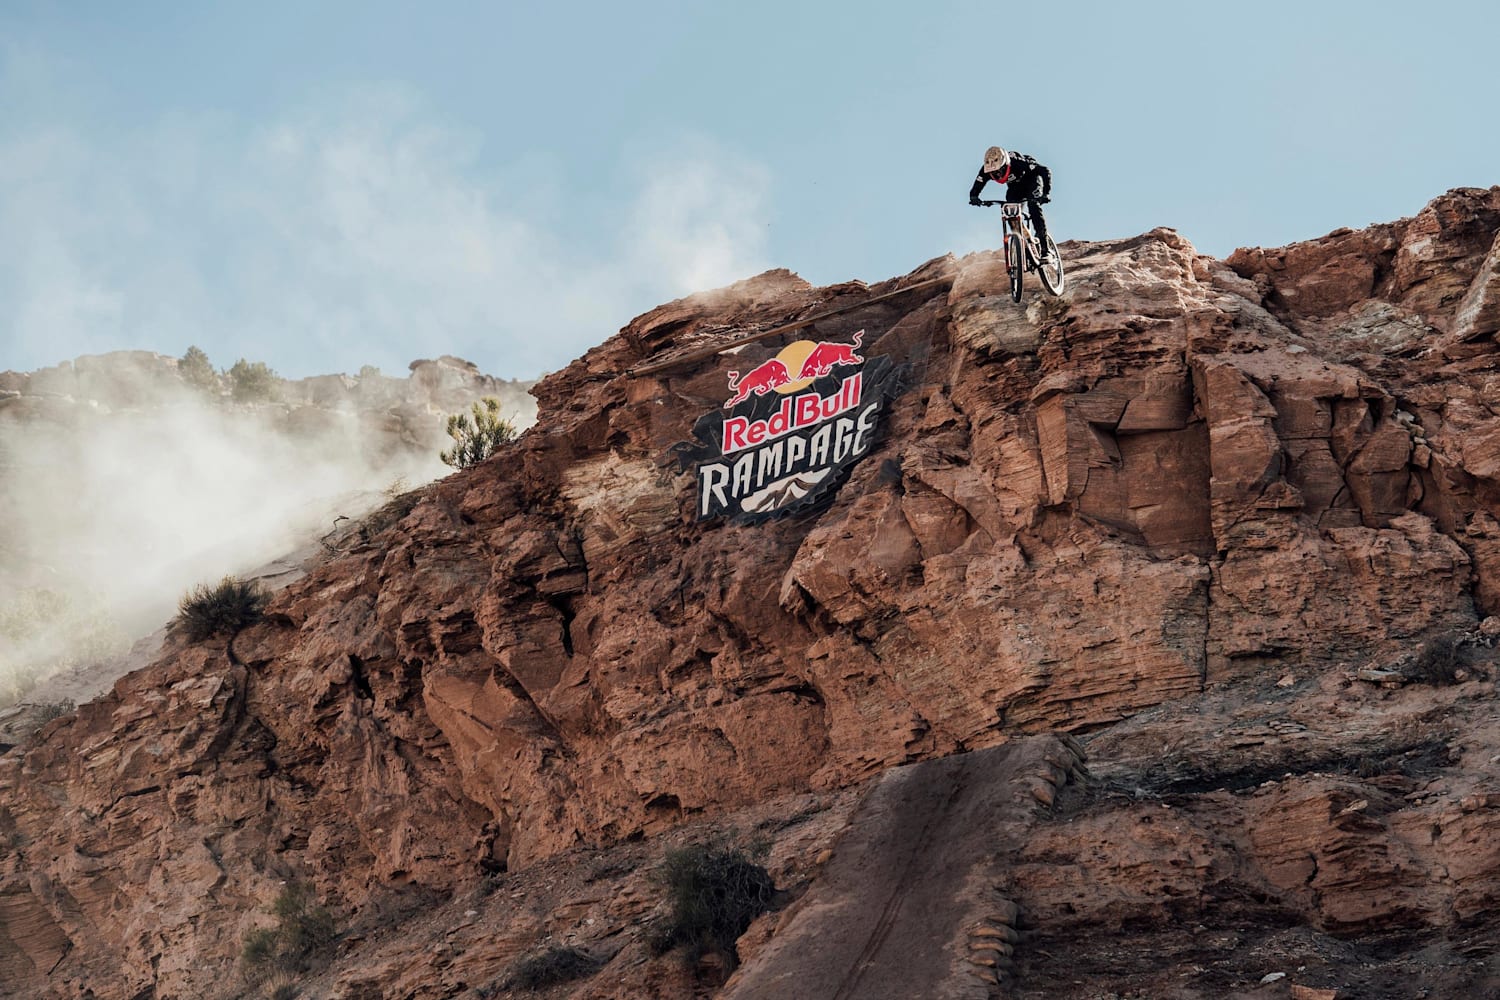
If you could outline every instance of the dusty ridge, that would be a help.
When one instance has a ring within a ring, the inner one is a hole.
[[[1082,772],[1082,761],[1073,742],[1042,736],[1005,746],[892,769],[877,780],[851,819],[848,830],[812,888],[778,923],[774,938],[743,967],[721,995],[727,1000],[898,1000],[986,1000],[997,993],[1017,939],[1017,906],[1003,894],[1004,859],[1019,848],[1023,832],[1041,806],[1050,805],[1058,788]]]

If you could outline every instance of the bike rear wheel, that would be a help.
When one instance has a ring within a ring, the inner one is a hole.
[[[1048,255],[1046,260],[1040,263],[1038,270],[1041,281],[1048,292],[1054,295],[1061,295],[1065,287],[1065,277],[1061,257],[1051,236],[1049,234],[1046,248]]]
[[[1026,261],[1024,244],[1019,235],[1012,233],[1006,237],[1007,257],[1009,267],[1010,289],[1013,300],[1019,304],[1023,294],[1023,279]]]

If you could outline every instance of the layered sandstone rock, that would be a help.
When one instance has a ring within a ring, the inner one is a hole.
[[[816,289],[783,271],[660,307],[536,388],[540,423],[498,458],[422,490],[400,521],[332,558],[275,598],[267,620],[233,642],[172,647],[164,659],[0,759],[0,967],[23,996],[216,996],[282,879],[310,878],[347,927],[375,920],[397,888],[451,896],[491,872],[525,873],[568,851],[593,850],[801,794],[828,794],[894,767],[1055,730],[1090,735],[1093,767],[1124,782],[1154,752],[1124,740],[1152,706],[1231,704],[1220,713],[1275,716],[1258,693],[1281,677],[1342,678],[1359,666],[1392,664],[1429,636],[1469,634],[1500,607],[1500,420],[1492,411],[1500,352],[1490,326],[1500,188],[1443,196],[1416,218],[1217,262],[1168,229],[1114,242],[1068,245],[1069,293],[1013,306],[994,254],[939,260],[887,284]],[[1340,934],[1493,927],[1500,866],[1487,801],[1484,713],[1494,688],[1469,680],[1472,705],[1442,737],[1471,746],[1430,812],[1336,774],[1242,795],[1209,779],[1179,787],[1197,804],[1163,833],[1161,804],[1092,804],[1009,855],[1021,920],[1085,935],[1151,914],[1160,927],[1200,916],[1218,891],[1277,901],[1235,913]],[[726,401],[727,379],[800,338],[845,342],[864,329],[863,352],[906,367],[880,441],[824,510],[751,525],[696,521],[695,477],[673,450]],[[800,332],[656,375],[631,376],[633,365],[844,305],[857,307]],[[606,975],[631,976],[633,995],[685,996],[692,985],[629,971],[666,962],[618,947]],[[1312,679],[1284,696],[1319,706],[1300,726],[1326,742],[1350,709]],[[1200,758],[1219,748],[1226,723],[1184,708],[1146,746],[1187,733]],[[496,954],[446,957],[443,990],[497,981]],[[346,972],[335,996],[379,995],[380,984]],[[939,277],[952,282],[858,308],[862,299]],[[1057,970],[1040,957],[1018,963],[1018,989]],[[352,940],[346,971],[369,958]],[[600,979],[577,995],[613,996]]]

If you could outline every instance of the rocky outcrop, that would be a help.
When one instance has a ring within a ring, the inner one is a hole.
[[[937,260],[894,282],[817,289],[783,271],[660,307],[535,388],[541,421],[497,459],[423,489],[385,531],[371,531],[276,596],[267,620],[226,645],[173,646],[163,659],[0,758],[0,964],[24,996],[215,996],[282,879],[309,878],[346,926],[367,926],[403,892],[455,899],[487,875],[521,878],[573,852],[597,851],[805,795],[830,795],[895,767],[1059,731],[1082,737],[1102,785],[1015,841],[1001,895],[1017,904],[1014,989],[1070,997],[1113,982],[1083,948],[1065,985],[1059,936],[1246,927],[1305,927],[1329,956],[1352,934],[1494,935],[1500,877],[1486,760],[1499,753],[1480,621],[1500,611],[1500,421],[1493,412],[1500,347],[1487,329],[1500,188],[1450,192],[1414,219],[1214,261],[1169,229],[1111,242],[1066,245],[1069,293],[1012,305],[994,254]],[[905,377],[873,446],[826,508],[754,524],[698,520],[696,471],[675,461],[702,417],[722,412],[729,380],[806,337],[845,344],[861,329],[865,356],[890,358]],[[1341,725],[1375,734],[1389,705],[1348,678],[1363,666],[1396,664],[1427,638],[1465,635],[1468,679],[1453,688],[1379,691],[1422,729],[1408,741],[1354,740],[1374,763],[1335,767]],[[729,356],[635,377],[632,366],[848,304],[849,311]],[[686,996],[693,986],[615,936],[606,973],[630,995]],[[412,985],[404,996],[447,996],[500,979],[498,951],[444,954],[443,991]],[[385,987],[353,972],[375,952],[360,931],[328,995],[375,995]],[[1177,977],[1208,953],[1133,941]],[[1421,788],[1393,762],[1411,751],[1451,777]],[[1235,968],[1183,995],[1229,997],[1251,970]],[[1293,729],[1277,728],[1286,704],[1306,704]],[[861,307],[866,298],[920,283],[923,289]],[[576,996],[621,996],[598,979]],[[410,964],[381,982],[422,982]],[[579,941],[607,943],[565,920]]]

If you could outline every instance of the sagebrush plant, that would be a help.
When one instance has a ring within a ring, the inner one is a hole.
[[[259,928],[247,934],[242,947],[241,958],[247,977],[257,979],[269,976],[285,977],[307,969],[314,958],[334,941],[337,932],[332,914],[316,902],[312,888],[305,883],[293,882],[286,886],[273,904],[272,911],[278,919],[274,928]]]
[[[756,917],[772,908],[777,890],[767,870],[740,848],[711,844],[698,844],[668,851],[660,877],[671,903],[671,917],[655,944],[660,952],[685,944],[689,962],[695,962],[706,953],[717,953],[730,969],[739,963],[735,943]]]
[[[446,464],[464,470],[489,457],[501,445],[514,439],[517,433],[513,422],[500,417],[500,401],[493,397],[486,397],[480,401],[473,403],[471,409],[472,416],[462,413],[450,415],[447,419],[446,433],[454,440],[454,447],[440,453],[440,459]]]
[[[216,585],[201,584],[187,593],[179,603],[179,613],[173,623],[193,641],[200,641],[215,635],[232,635],[260,620],[271,597],[258,582],[227,575]]]
[[[554,946],[542,952],[522,959],[511,972],[504,985],[505,989],[541,990],[556,985],[591,976],[602,968],[600,960],[576,947],[566,946]]]

